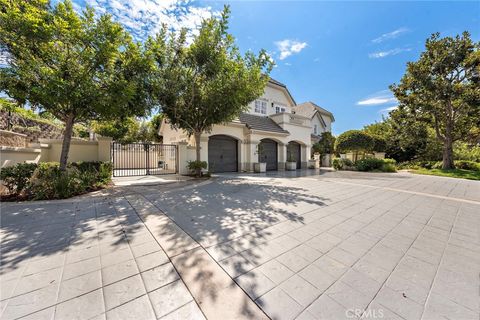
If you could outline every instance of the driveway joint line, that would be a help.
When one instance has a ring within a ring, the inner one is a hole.
[[[368,184],[353,183],[341,181],[325,180],[333,183],[351,185],[374,188],[375,189],[381,189],[391,191],[406,193],[413,194],[421,196],[425,196],[430,197],[447,200],[454,201],[463,202],[473,204],[480,204],[480,201],[451,197],[420,192],[400,189],[388,187],[378,186],[366,185]]]

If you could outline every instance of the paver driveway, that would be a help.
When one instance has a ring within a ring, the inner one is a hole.
[[[1,300],[2,318],[14,318],[26,315],[43,315],[60,319],[102,317],[113,318],[227,318],[220,307],[217,314],[212,307],[230,303],[228,310],[239,304],[238,317],[259,318],[265,315],[275,319],[346,319],[359,318],[408,319],[479,319],[480,225],[480,182],[403,174],[331,173],[290,179],[287,173],[271,176],[249,175],[224,175],[196,186],[160,191],[153,187],[123,196],[117,192],[108,197],[88,198],[74,202],[31,205],[2,205],[2,295]]]

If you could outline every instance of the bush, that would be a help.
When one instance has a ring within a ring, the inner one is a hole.
[[[355,162],[355,166],[358,171],[368,171],[381,170],[385,162],[381,159],[373,158],[364,158],[366,159],[361,159]]]
[[[13,166],[2,168],[0,171],[0,178],[8,190],[10,194],[18,195],[24,191],[33,173],[37,167],[37,164],[31,163],[20,163]]]
[[[208,164],[207,163],[206,161],[188,161],[187,167],[190,171],[195,172],[196,172],[197,169],[207,169]]]
[[[29,198],[37,200],[42,199],[57,199],[66,198],[86,192],[104,186],[110,182],[113,169],[112,163],[108,162],[79,162],[69,164],[65,172],[61,171],[57,162],[48,162],[37,164],[19,164],[1,170],[1,178],[8,189],[11,195],[18,195],[23,194]]]
[[[480,171],[480,163],[479,163],[472,161],[462,160],[453,161],[456,168],[461,169],[467,170]]]
[[[394,159],[390,159],[386,158],[387,159],[383,159],[383,165],[381,171],[384,172],[396,172],[396,162]]]
[[[351,160],[344,158],[335,158],[332,160],[332,164],[335,170],[351,170],[353,167],[353,163]]]
[[[31,198],[35,200],[46,199],[61,199],[70,197],[83,192],[86,190],[85,186],[82,182],[80,171],[75,167],[69,166],[66,171],[61,171],[58,163],[49,162],[51,163],[40,163],[38,167],[33,174],[30,180],[28,191]]]

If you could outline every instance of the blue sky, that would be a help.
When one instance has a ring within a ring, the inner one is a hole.
[[[87,3],[100,11],[112,13],[116,19],[124,24],[140,39],[158,29],[160,21],[178,27],[195,27],[201,19],[221,10],[225,3],[230,4],[232,13],[230,31],[234,35],[241,50],[258,50],[263,47],[273,56],[277,64],[271,76],[286,84],[297,102],[312,101],[334,113],[336,120],[333,130],[335,134],[351,129],[360,128],[381,118],[397,103],[388,90],[388,85],[399,81],[404,72],[406,63],[417,59],[424,46],[425,39],[435,32],[440,32],[444,36],[452,36],[468,30],[476,42],[480,40],[480,1],[460,2],[406,1],[402,2],[378,1],[365,2],[273,1],[235,1],[231,2],[160,0],[74,0],[76,6],[83,7]]]

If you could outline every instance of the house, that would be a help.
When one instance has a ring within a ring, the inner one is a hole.
[[[286,85],[274,79],[270,79],[262,96],[249,104],[248,112],[240,114],[238,119],[225,125],[215,125],[211,132],[202,134],[201,141],[201,159],[208,161],[209,168],[215,172],[253,171],[255,162],[267,162],[267,170],[284,170],[286,161],[297,162],[297,168],[306,168],[311,155],[311,146],[319,139],[322,132],[331,131],[331,125],[334,120],[333,114],[311,102],[302,103],[297,105]],[[187,143],[190,149],[194,148],[195,142],[193,137],[189,137],[184,131],[173,129],[168,123],[168,119],[164,119],[159,130],[165,144]],[[263,151],[259,155],[258,148],[259,143],[263,146]]]

